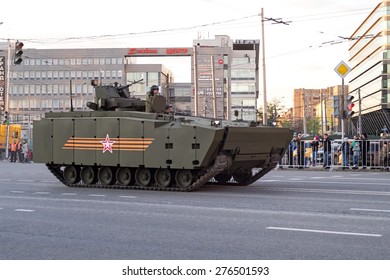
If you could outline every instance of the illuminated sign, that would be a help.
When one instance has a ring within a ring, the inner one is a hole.
[[[140,49],[136,48],[133,48],[129,49],[128,53],[129,55],[140,54],[156,54],[158,53],[157,49],[152,49],[144,48]]]

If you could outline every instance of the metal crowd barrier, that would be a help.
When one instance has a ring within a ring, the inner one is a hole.
[[[325,155],[321,140],[317,153],[313,153],[311,144],[313,140],[301,140],[300,144],[303,149],[304,146],[304,157],[302,151],[300,156],[297,150],[298,144],[297,142],[291,143],[284,156],[279,163],[279,167],[284,168],[312,168],[314,167],[328,169],[332,168],[351,169],[379,169],[389,171],[390,163],[390,139],[372,140],[358,140],[348,139],[348,145],[343,145],[343,140],[331,140],[331,150]],[[359,148],[355,147],[357,142]],[[348,147],[344,149],[341,147]]]

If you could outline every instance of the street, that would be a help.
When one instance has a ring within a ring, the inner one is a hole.
[[[346,259],[351,260],[386,260],[390,258],[390,176],[389,172],[371,171],[354,172],[283,170],[273,171],[252,185],[244,187],[232,186],[204,186],[200,191],[188,193],[109,189],[83,189],[66,187],[56,180],[44,165],[1,162],[0,195],[0,259],[6,260],[43,259],[116,259],[154,259],[179,260],[196,259],[217,260],[221,259],[332,260]]]

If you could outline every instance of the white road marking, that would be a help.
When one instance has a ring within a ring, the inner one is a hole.
[[[71,196],[75,196],[78,194],[76,193],[61,193],[61,195]]]
[[[25,193],[25,191],[9,191],[12,193]]]
[[[33,212],[36,210],[26,209],[15,209],[15,211],[20,212]]]
[[[350,210],[355,211],[360,211],[375,212],[381,212],[390,213],[390,210],[374,209],[368,209],[354,208],[350,208]]]
[[[22,182],[35,182],[35,180],[31,180],[29,179],[27,180],[23,179],[19,179],[15,181]]]
[[[42,195],[40,194],[46,195],[51,193],[49,192],[34,192],[34,194],[37,194]]]
[[[58,180],[38,180],[39,182],[44,183],[51,183],[58,182]]]
[[[380,234],[369,234],[365,233],[347,232],[330,231],[320,230],[307,229],[293,228],[275,227],[267,227],[267,229],[274,230],[294,231],[306,232],[319,233],[335,234],[342,235],[350,235],[359,236],[378,237],[382,237],[382,235]]]
[[[318,193],[322,193],[335,194],[335,193],[339,194],[360,195],[384,196],[390,196],[390,192],[376,191],[362,191],[344,190],[340,190],[320,189],[314,189],[294,188],[287,188],[271,187],[269,188],[262,188],[262,190],[280,191],[293,192],[299,192]]]
[[[136,196],[118,196],[121,198],[136,198]]]
[[[107,195],[95,194],[91,194],[87,196],[96,197],[104,197]]]

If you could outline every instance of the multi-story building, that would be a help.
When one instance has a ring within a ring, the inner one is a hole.
[[[361,116],[361,132],[365,132],[369,134],[378,134],[383,131],[390,129],[390,68],[388,67],[390,59],[390,50],[388,42],[390,37],[390,1],[386,0],[378,4],[350,37],[350,46],[349,50],[350,58],[348,63],[351,68],[351,72],[347,77],[349,80],[349,94],[355,97],[353,101],[355,101],[353,123],[358,129],[358,113],[360,110]]]
[[[230,119],[240,118],[239,119],[256,121],[257,113],[257,100],[259,93],[259,40],[237,40],[233,42],[228,36],[215,36],[215,39],[199,40],[194,40],[195,62],[193,65],[193,81],[195,88],[193,100],[194,104],[194,114],[203,116]],[[236,111],[239,116],[234,116]],[[216,111],[215,115],[212,112]]]
[[[294,92],[293,117],[293,127],[298,130],[308,134],[312,134],[313,127],[315,127],[313,133],[322,132],[335,133],[341,131],[341,119],[339,101],[342,94],[342,85],[325,88],[327,89],[295,89]],[[348,86],[344,86],[344,92],[348,92]],[[312,125],[310,132],[307,128]]]

